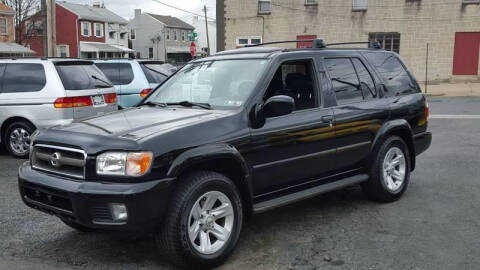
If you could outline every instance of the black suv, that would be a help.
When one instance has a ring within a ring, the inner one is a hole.
[[[57,216],[67,225],[81,231],[100,229],[118,229],[138,231],[153,231],[161,252],[176,264],[186,267],[209,268],[220,264],[232,253],[238,241],[244,220],[249,214],[260,212],[350,185],[360,184],[368,197],[377,201],[390,202],[400,198],[408,186],[410,173],[414,170],[417,156],[430,146],[432,136],[427,130],[428,106],[414,77],[397,54],[378,49],[341,49],[325,48],[285,49],[265,47],[254,47],[222,52],[190,63],[167,80],[135,107],[110,114],[36,132],[32,137],[30,160],[19,168],[19,186],[22,199],[29,206]]]

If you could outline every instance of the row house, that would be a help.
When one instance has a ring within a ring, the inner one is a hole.
[[[466,81],[480,81],[480,23],[480,0],[338,0],[334,1],[306,0],[217,0],[217,16],[218,50],[230,49],[263,42],[283,40],[308,40],[316,38],[323,39],[328,43],[372,40],[380,42],[384,49],[399,53],[409,64],[419,80],[434,83]],[[302,42],[295,45],[299,47],[312,46],[309,42]],[[282,45],[292,48],[295,44]]]
[[[128,26],[128,21],[99,4],[90,5],[67,3],[69,2],[57,2],[55,10],[56,18],[56,45],[57,57],[69,57],[89,59],[96,58],[121,58],[128,57],[129,53],[134,52],[128,46],[129,33]],[[42,33],[28,39],[30,46],[37,54],[37,56],[43,56],[43,31],[39,31]],[[32,16],[32,19],[26,25],[28,31],[37,30],[36,24],[42,23],[38,20],[39,16]]]
[[[0,57],[8,57],[25,56],[30,55],[34,53],[33,51],[19,44],[15,43],[15,33],[14,20],[13,18],[15,13],[13,9],[0,2]]]

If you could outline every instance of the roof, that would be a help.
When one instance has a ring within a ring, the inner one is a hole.
[[[166,16],[148,13],[146,13],[155,19],[166,25],[167,27],[178,28],[193,30],[195,29],[193,26],[175,17],[170,16]]]
[[[83,19],[95,21],[106,22],[126,24],[129,22],[122,17],[105,8],[100,8],[82,4],[75,4],[62,1],[63,2],[57,1],[57,4],[74,13],[78,15],[80,19]]]
[[[80,51],[83,52],[134,52],[134,51],[126,47],[118,45],[102,43],[94,42],[81,42],[80,45]]]
[[[16,43],[0,42],[0,53],[11,53],[32,54],[35,52],[28,48]]]
[[[3,14],[14,14],[14,10],[11,8],[5,5],[4,3],[0,2],[0,13]]]

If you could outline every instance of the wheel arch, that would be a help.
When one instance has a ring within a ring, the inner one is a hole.
[[[377,134],[372,144],[371,153],[375,153],[377,148],[379,147],[384,140],[390,136],[398,136],[404,140],[407,145],[409,152],[410,163],[412,172],[415,168],[416,163],[416,159],[415,148],[413,138],[413,132],[410,125],[406,120],[402,119],[397,119],[390,121],[386,122],[381,128]]]
[[[224,175],[233,181],[240,193],[246,214],[250,214],[253,206],[252,199],[252,192],[250,174],[247,164],[237,149],[231,145],[225,144],[215,144],[202,146],[188,150],[179,155],[172,163],[167,173],[168,177],[182,178],[182,176],[194,171],[204,171],[206,170],[218,172]]]
[[[3,141],[4,139],[5,133],[9,125],[10,126],[12,123],[17,122],[26,122],[32,125],[35,129],[37,128],[33,122],[28,119],[24,117],[18,116],[13,116],[15,117],[10,117],[8,118],[4,121],[3,122],[0,128],[0,141]]]

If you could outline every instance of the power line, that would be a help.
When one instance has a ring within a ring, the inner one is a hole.
[[[183,9],[179,8],[169,4],[162,2],[158,0],[151,0],[155,2],[171,8],[176,9],[178,10],[186,13],[193,14],[193,15],[203,17],[204,15],[199,14]],[[207,17],[208,19],[215,20],[214,18]]]

